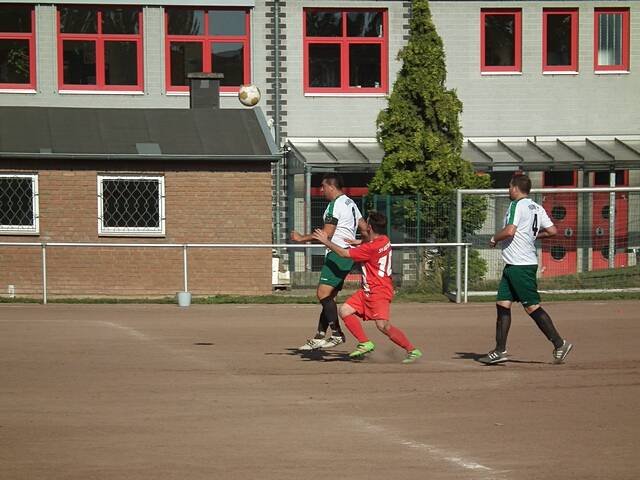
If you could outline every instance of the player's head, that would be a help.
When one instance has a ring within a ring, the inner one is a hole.
[[[387,219],[385,215],[379,212],[375,211],[370,211],[368,214],[367,223],[371,230],[375,233],[383,236],[386,232],[387,223]]]
[[[531,189],[531,182],[530,178],[526,175],[518,175],[511,178],[509,192],[512,200],[516,200],[516,197],[527,196]]]
[[[336,173],[326,173],[322,179],[321,186],[321,190],[327,199],[332,200],[336,198],[342,194],[342,190],[344,186],[344,182],[342,176]]]

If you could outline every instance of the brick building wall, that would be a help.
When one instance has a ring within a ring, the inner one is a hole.
[[[40,235],[1,235],[0,241],[15,242],[194,243],[271,243],[271,177],[269,163],[213,166],[202,165],[185,168],[159,163],[144,163],[144,170],[124,164],[83,164],[81,169],[70,164],[53,166],[22,160],[14,166],[5,165],[0,172],[37,173],[39,178]],[[49,247],[47,251],[48,296],[130,296],[139,297],[172,295],[183,289],[182,249]],[[165,180],[166,234],[162,237],[98,236],[97,174],[163,175]],[[189,289],[194,295],[217,294],[266,294],[271,292],[271,252],[268,248],[256,249],[199,249],[189,249]],[[0,247],[0,294],[7,294],[9,285],[13,285],[17,295],[37,296],[42,294],[41,248],[37,247]]]

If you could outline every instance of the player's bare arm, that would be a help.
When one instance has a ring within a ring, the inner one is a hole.
[[[326,233],[324,229],[315,229],[312,235],[312,238],[323,244],[328,248],[334,252],[341,257],[350,258],[350,254],[348,249],[339,246],[333,243],[330,239]]]
[[[539,233],[537,237],[538,239],[549,238],[555,236],[557,233],[557,229],[554,225],[549,227],[545,228],[540,232]]]
[[[489,244],[491,248],[494,248],[498,242],[511,238],[516,234],[517,228],[514,224],[509,224],[497,233],[490,239]]]
[[[312,242],[315,238],[313,234],[303,235],[293,229],[290,236],[291,240],[300,243]],[[328,238],[332,238],[333,234],[334,234],[336,229],[336,225],[332,224],[326,223],[321,230],[321,231],[325,232]]]

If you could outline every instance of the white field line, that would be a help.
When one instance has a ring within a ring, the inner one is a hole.
[[[403,438],[381,426],[375,425],[367,421],[360,418],[351,418],[352,423],[357,427],[366,431],[377,434],[379,438],[383,438],[392,443],[401,445],[411,449],[426,453],[430,457],[437,461],[445,462],[468,473],[473,480],[507,480],[504,475],[505,471],[499,471],[476,462],[470,459],[462,457],[459,453],[450,451],[428,444]]]

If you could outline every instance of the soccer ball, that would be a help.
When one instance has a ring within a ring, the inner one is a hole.
[[[255,106],[259,102],[261,97],[261,93],[257,86],[251,84],[249,85],[241,85],[238,94],[239,101],[244,105],[250,107]]]

